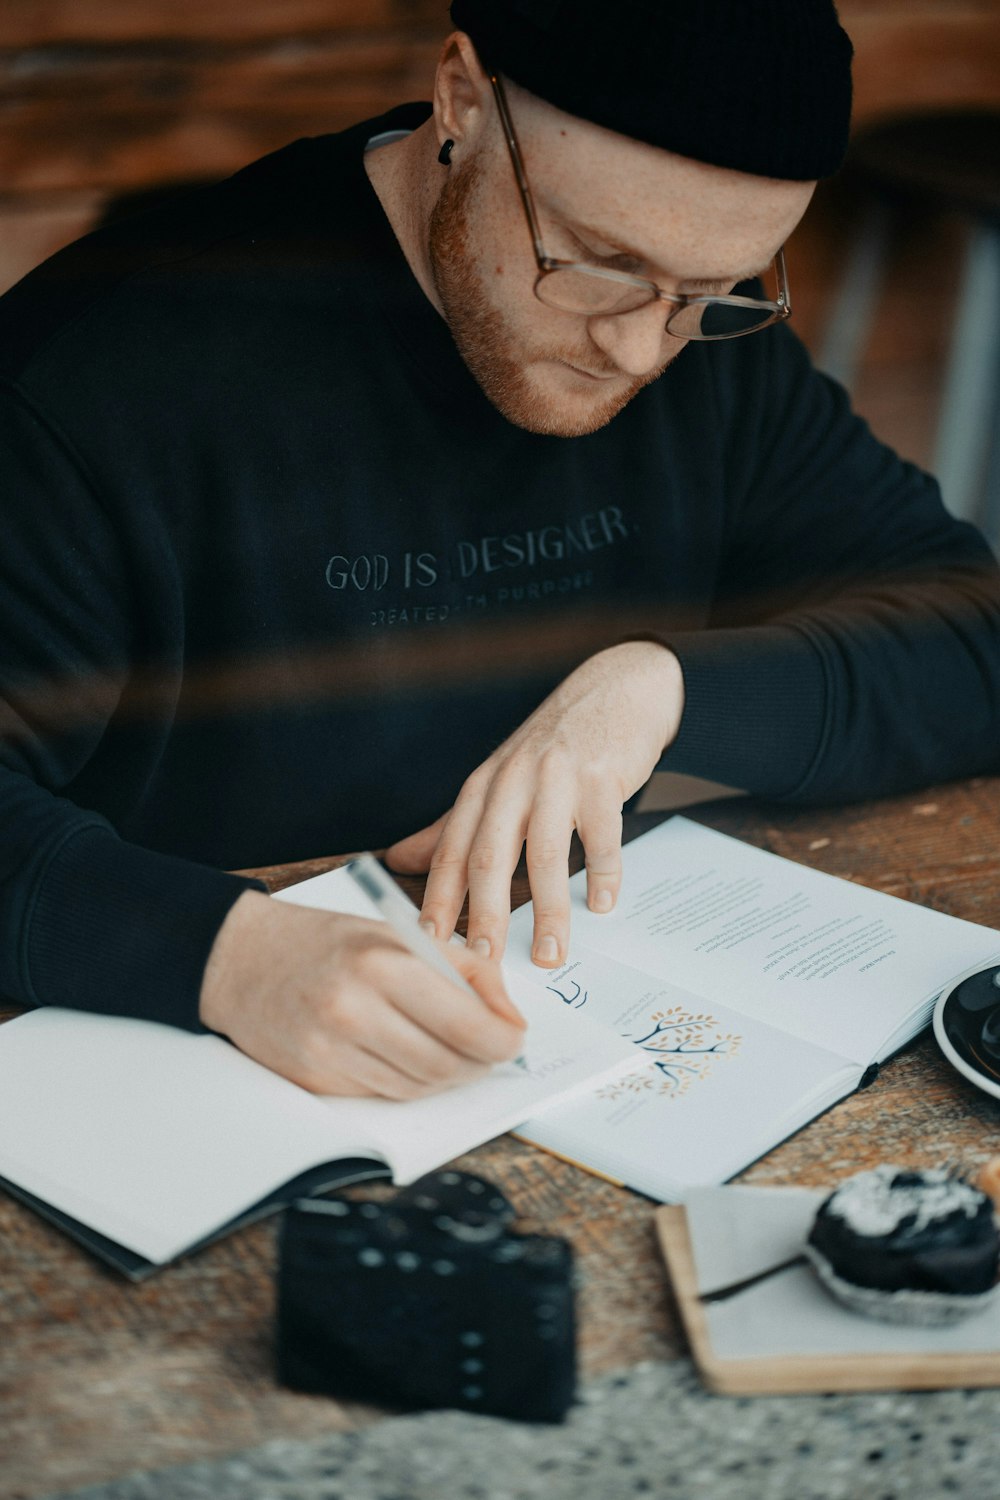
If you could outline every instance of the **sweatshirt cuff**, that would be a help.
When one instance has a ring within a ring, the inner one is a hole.
[[[734,786],[759,796],[788,797],[806,781],[822,743],[826,720],[827,693],[822,659],[807,637],[792,627],[766,626],[676,633],[659,637],[680,660],[685,684],[685,705],[680,729],[657,769],[683,772]]]
[[[201,1033],[207,1032],[198,1017],[202,977],[216,935],[232,905],[246,889],[267,890],[263,883],[129,844],[107,829],[91,825],[67,837],[47,864],[35,890],[23,929],[22,964],[31,1003],[155,1021]]]

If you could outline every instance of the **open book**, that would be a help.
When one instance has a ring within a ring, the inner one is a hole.
[[[253,1062],[225,1041],[156,1025],[57,1009],[37,1011],[0,1027],[0,1175],[10,1189],[134,1277],[307,1191],[391,1171],[402,1185],[515,1125],[526,1138],[658,1198],[672,1199],[693,1185],[720,1183],[858,1085],[869,1066],[889,1055],[927,1022],[936,994],[960,972],[1000,954],[1000,934],[801,867],[676,817],[626,847],[623,892],[616,912],[598,917],[585,910],[583,876],[574,877],[572,953],[561,970],[544,972],[530,964],[531,908],[514,914],[505,965],[509,989],[528,1021],[524,1067],[505,1064],[480,1081],[413,1104],[315,1097]],[[295,886],[277,899],[364,915],[376,914],[345,871],[335,871]]]
[[[608,1076],[630,1060],[630,1044],[556,1006],[536,978],[514,978],[508,988],[528,1023],[521,1061],[495,1066],[486,1077],[429,1098],[408,1102],[316,1096],[259,1065],[219,1036],[196,1035],[159,1024],[53,1008],[37,1010],[0,1026],[0,1184],[134,1279],[237,1226],[274,1211],[297,1197],[368,1178],[389,1176],[401,1186],[510,1128],[543,1105],[594,1079]],[[346,870],[335,870],[281,893],[278,899],[382,920]]]
[[[568,961],[545,982],[566,1008],[633,1041],[637,1067],[522,1125],[518,1135],[660,1200],[676,1200],[692,1187],[722,1183],[845,1095],[929,1022],[936,995],[966,969],[988,963],[1000,954],[1000,933],[804,867],[677,816],[625,847],[622,897],[613,913],[597,917],[585,908],[585,874],[573,878],[572,938]],[[510,975],[537,974],[530,962],[531,909],[522,908],[513,915],[505,966]]]

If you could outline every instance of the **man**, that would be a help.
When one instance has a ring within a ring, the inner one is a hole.
[[[997,766],[1000,661],[996,570],[981,539],[944,513],[934,483],[881,448],[782,326],[790,303],[781,247],[847,142],[850,48],[828,0],[710,0],[696,8],[657,0],[455,0],[431,108],[410,105],[338,136],[296,143],[220,185],[82,242],[31,275],[0,304],[4,497],[1,990],[20,1003],[62,1003],[210,1028],[309,1089],[405,1098],[455,1083],[517,1050],[520,1022],[499,981],[513,865],[526,845],[539,965],[557,965],[569,938],[565,855],[575,827],[587,852],[589,905],[607,911],[619,891],[621,807],[659,763],[792,800],[854,798]],[[386,846],[396,870],[430,870],[423,917],[444,940],[469,892],[469,949],[453,958],[483,998],[478,1008],[369,923],[275,903],[230,870],[331,850]]]

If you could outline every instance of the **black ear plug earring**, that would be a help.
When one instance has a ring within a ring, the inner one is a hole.
[[[447,167],[451,165],[451,156],[455,143],[453,139],[447,139],[441,147],[437,158],[440,164]]]

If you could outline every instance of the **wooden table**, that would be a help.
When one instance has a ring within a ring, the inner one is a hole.
[[[0,1196],[0,1500],[14,1500],[255,1446],[275,1437],[313,1437],[378,1418],[375,1411],[281,1391],[273,1384],[271,1346],[275,1223],[247,1229],[135,1287],[106,1270],[17,1203]],[[1000,780],[982,779],[878,803],[805,811],[745,800],[710,803],[688,813],[699,821],[795,860],[990,926],[1000,926]],[[523,1216],[521,1225],[571,1237],[581,1266],[580,1349],[583,1378],[650,1358],[679,1358],[685,1351],[652,1233],[652,1203],[508,1137],[479,1149],[463,1162],[501,1183]],[[824,1185],[883,1159],[924,1166],[946,1159],[972,1166],[1000,1152],[1000,1107],[951,1070],[927,1035],[887,1066],[872,1087],[849,1098],[746,1171],[743,1181]],[[262,871],[274,890],[341,862],[324,859]],[[658,820],[650,815],[630,819],[629,837]],[[519,876],[514,898],[526,898],[526,882]]]

